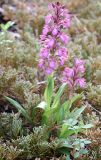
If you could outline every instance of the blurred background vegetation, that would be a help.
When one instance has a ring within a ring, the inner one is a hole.
[[[46,0],[0,0],[0,138],[0,156],[7,160],[12,160],[18,158],[21,151],[20,147],[18,145],[19,141],[21,141],[25,144],[28,139],[31,141],[32,137],[27,137],[27,140],[23,138],[23,140],[17,136],[23,134],[22,123],[17,112],[14,107],[9,104],[4,98],[5,95],[14,98],[26,108],[31,115],[32,109],[41,99],[44,88],[39,82],[44,80],[43,76],[39,74],[37,69],[38,59],[38,55],[40,47],[39,44],[39,36],[42,30],[44,22],[44,17],[48,11],[48,4],[56,1]],[[101,0],[60,0],[61,3],[66,5],[69,10],[72,17],[72,21],[71,26],[68,32],[69,32],[71,39],[68,46],[69,54],[69,58],[72,62],[72,58],[76,56],[85,59],[86,63],[86,73],[87,85],[84,91],[85,98],[83,102],[87,104],[87,108],[86,112],[88,120],[94,122],[95,128],[89,131],[86,136],[90,137],[92,139],[92,143],[89,147],[89,156],[88,160],[100,160],[101,156]],[[45,143],[42,152],[45,152],[46,148],[54,144],[49,144]],[[8,29],[5,29],[6,24],[11,21],[14,22]],[[16,135],[17,131],[15,130],[14,125],[19,125],[18,134]],[[27,145],[26,153],[28,152],[29,160],[31,155],[28,150],[28,146]],[[36,117],[35,123],[36,125],[39,117],[40,120],[40,114]],[[42,129],[40,127],[40,134],[42,133]],[[29,127],[26,132],[30,133],[29,132]],[[41,155],[41,151],[37,154]],[[24,158],[27,158],[25,153]],[[16,136],[16,140],[12,140],[15,138]],[[40,136],[39,139],[40,142]]]

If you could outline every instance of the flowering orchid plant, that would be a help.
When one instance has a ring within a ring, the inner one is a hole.
[[[75,134],[77,135],[78,133],[83,131],[83,129],[91,128],[92,126],[91,124],[83,125],[85,124],[78,121],[79,117],[84,110],[85,108],[83,105],[80,109],[76,108],[72,111],[70,111],[71,107],[74,102],[82,97],[81,95],[77,95],[76,97],[72,95],[74,97],[70,97],[70,99],[61,104],[61,97],[63,93],[66,86],[67,84],[69,89],[73,92],[76,87],[84,88],[86,83],[84,78],[85,68],[85,61],[77,58],[74,59],[74,63],[72,68],[66,66],[66,64],[68,60],[68,54],[67,45],[69,41],[69,37],[64,31],[64,29],[68,29],[70,27],[70,23],[71,17],[68,10],[58,2],[53,4],[49,5],[49,10],[51,10],[51,14],[47,15],[45,18],[45,24],[42,31],[42,35],[40,37],[41,46],[39,62],[39,67],[44,73],[48,77],[47,80],[47,85],[45,91],[44,97],[45,101],[41,102],[36,108],[40,108],[44,111],[42,117],[42,124],[44,124],[51,127],[56,126],[59,139],[63,138],[64,140],[63,144],[68,141],[67,138]],[[52,77],[55,70],[61,66],[65,69],[61,72],[61,79],[62,83],[63,83],[54,97],[54,80]],[[79,150],[77,150],[76,154],[80,155],[80,147]]]

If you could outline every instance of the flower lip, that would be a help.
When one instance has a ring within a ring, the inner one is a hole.
[[[43,49],[40,53],[40,57],[44,58],[48,58],[49,52],[47,49]]]
[[[84,88],[86,83],[84,78],[79,78],[75,81],[75,85],[78,85],[82,88]]]
[[[53,69],[55,69],[56,65],[55,61],[53,60],[51,60],[49,64],[49,66]]]
[[[61,34],[60,37],[61,41],[66,44],[69,42],[69,36],[68,36],[65,34]]]
[[[53,35],[56,36],[58,32],[57,28],[54,28],[52,32]]]
[[[85,63],[85,61],[77,58],[75,58],[74,62],[75,66],[82,65],[86,64]]]
[[[74,72],[73,68],[66,67],[64,71],[64,74],[68,77],[73,77],[74,76]]]
[[[46,74],[51,74],[53,70],[50,68],[46,68],[45,71]]]
[[[48,24],[50,23],[52,19],[52,15],[50,14],[46,16],[45,19],[45,23]]]

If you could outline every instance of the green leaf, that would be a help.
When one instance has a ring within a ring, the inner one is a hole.
[[[58,114],[58,121],[56,122],[62,122],[64,118],[65,112],[64,113],[64,109],[61,105],[59,108],[60,108],[59,111],[60,112],[56,114]]]
[[[77,100],[82,98],[82,94],[78,94],[74,96],[73,97],[71,100],[71,104],[72,104],[77,101]]]
[[[88,150],[84,149],[80,149],[79,153],[80,151],[80,154],[87,154],[88,152]]]
[[[85,109],[87,107],[83,106],[82,107],[78,109],[79,108],[77,108],[72,111],[70,116],[74,119],[77,120],[75,119],[79,119],[78,118]]]
[[[65,109],[63,110],[67,112],[68,111],[69,111],[71,103],[70,101],[67,101],[65,102],[60,106]]]
[[[40,102],[36,108],[39,108],[45,110],[46,106],[47,108],[47,103],[44,101],[41,102],[41,104]]]
[[[72,99],[67,101],[63,103],[61,107],[65,108],[64,109],[65,115],[64,114],[65,118],[69,116],[70,116],[70,110],[74,102],[81,98],[83,96],[80,94],[77,95],[72,98]]]
[[[59,149],[59,152],[65,155],[66,155],[66,160],[70,160],[70,153],[67,148],[68,147]]]
[[[80,153],[79,152],[75,152],[74,154],[74,158],[78,158],[80,155]]]
[[[70,155],[66,155],[66,160],[71,160]]]
[[[58,105],[58,107],[54,108],[51,107],[52,113],[52,115],[55,115],[53,116],[54,122],[59,124],[60,122],[60,125],[64,118],[64,108],[62,106]]]
[[[67,84],[65,82],[59,89],[57,93],[53,102],[52,107],[55,108],[57,107],[60,101],[60,99],[62,95]]]
[[[62,143],[61,148],[65,147],[68,148],[72,149],[74,147],[72,145],[66,137],[66,139],[62,138],[61,137],[61,141]]]
[[[18,111],[22,113],[22,114],[28,121],[32,123],[32,121],[29,115],[28,116],[28,112],[16,101],[11,98],[5,96],[6,99],[14,106],[15,106]]]
[[[69,126],[73,126],[77,124],[78,122],[78,121],[72,118],[69,119],[64,121],[65,124]]]
[[[92,142],[89,140],[85,140],[84,143],[86,144],[90,144]]]
[[[42,116],[42,124],[48,124],[52,121],[53,121],[54,116],[53,118],[52,114],[53,110],[54,109],[46,107]]]
[[[81,127],[84,129],[88,129],[93,127],[93,125],[91,124],[87,124]]]
[[[66,138],[71,135],[75,133],[74,130],[69,129],[67,125],[63,124],[61,130],[60,128],[60,133],[59,137],[62,138]]]
[[[60,130],[60,135],[58,136],[65,138],[63,136],[64,134],[67,130],[67,125],[63,124],[61,129]]]
[[[45,99],[45,100],[47,103],[47,104],[49,108],[52,100],[53,91],[54,87],[54,80],[52,76],[48,76],[47,83],[47,84],[44,95]]]
[[[1,24],[1,29],[4,31],[6,31],[15,23],[10,21],[5,24]]]

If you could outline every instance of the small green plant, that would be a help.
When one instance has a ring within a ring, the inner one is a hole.
[[[1,24],[0,26],[3,32],[6,32],[10,27],[14,25],[14,22],[9,21],[5,24]]]
[[[16,101],[11,98],[7,97],[5,97],[11,104],[15,106],[18,111],[28,120],[28,122],[32,123],[32,120],[28,113],[26,109],[25,109]]]
[[[64,100],[66,101],[62,102],[62,96],[66,87],[66,83],[62,84],[57,92],[58,93],[54,93],[54,79],[52,76],[48,76],[46,88],[44,94],[44,100],[46,101],[43,101],[35,108],[36,112],[38,108],[42,110],[43,111],[42,114],[41,126],[47,126],[48,130],[47,131],[48,140],[51,136],[55,138],[58,138],[61,145],[57,150],[61,153],[67,155],[65,156],[70,157],[70,150],[73,149],[75,150],[75,154],[74,154],[76,158],[83,154],[87,154],[87,150],[85,150],[85,145],[89,144],[91,142],[85,139],[79,139],[78,137],[78,133],[82,133],[86,130],[84,129],[88,129],[92,127],[92,124],[84,124],[83,119],[82,121],[81,115],[85,108],[85,106],[83,106],[79,108],[72,109],[73,103],[82,98],[82,95],[80,94],[75,95],[75,96],[68,100]],[[18,109],[26,119],[28,122],[32,122],[32,118],[30,117],[29,116],[27,112],[19,103],[12,99],[8,97],[5,98]],[[74,136],[73,140],[72,141],[72,136]]]
[[[47,125],[50,129],[50,134],[52,134],[53,130],[56,130],[57,132],[57,136],[59,139],[59,140],[63,142],[63,146],[61,147],[60,152],[65,151],[65,152],[68,156],[68,148],[75,148],[77,151],[75,157],[80,156],[80,154],[85,154],[88,152],[84,148],[87,143],[89,143],[91,142],[85,139],[76,139],[77,136],[78,138],[78,133],[81,133],[85,131],[85,129],[88,129],[92,127],[94,125],[90,124],[84,124],[82,119],[80,120],[81,115],[85,108],[85,106],[79,107],[81,108],[76,108],[72,110],[73,103],[79,99],[83,98],[81,94],[78,94],[69,100],[64,101],[66,102],[60,102],[62,101],[61,98],[66,87],[66,83],[62,84],[56,94],[54,92],[54,80],[51,75],[48,78],[47,85],[45,90],[44,97],[45,101],[41,102],[37,107],[43,110],[42,121],[42,125]],[[74,135],[75,136],[74,141],[72,144],[70,141],[70,137]],[[66,148],[63,150],[64,146]],[[79,144],[78,142],[79,140]],[[67,150],[67,154],[66,152]]]

